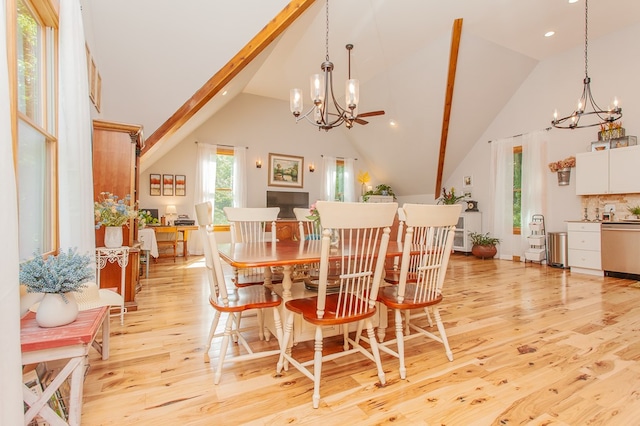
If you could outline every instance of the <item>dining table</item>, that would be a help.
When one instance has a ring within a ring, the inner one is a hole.
[[[282,297],[284,301],[300,297],[308,297],[318,293],[317,291],[308,289],[303,285],[293,287],[294,281],[293,276],[294,266],[319,264],[321,252],[321,240],[288,241],[268,242],[240,243],[221,243],[217,244],[218,251],[221,258],[230,265],[237,268],[264,268],[265,281],[264,285],[271,288]],[[304,341],[313,339],[313,330],[304,330],[304,322],[300,320],[294,323],[294,341]],[[387,311],[384,305],[378,305],[379,312],[378,319],[378,335],[379,339],[383,338],[387,324]],[[394,240],[389,240],[386,255],[387,259],[402,255],[402,244]],[[283,273],[282,284],[275,285],[271,282],[272,270],[274,268],[282,267]],[[332,252],[335,252],[335,260],[339,261],[338,251],[332,248],[329,254],[329,258],[332,262]],[[327,335],[340,334],[341,330],[327,331]],[[273,324],[268,324],[268,329],[272,328]],[[275,335],[275,330],[270,331]]]

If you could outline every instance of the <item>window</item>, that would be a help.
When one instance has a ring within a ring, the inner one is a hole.
[[[233,168],[234,158],[232,149],[217,149],[216,164],[216,178],[214,200],[214,224],[216,227],[221,226],[228,226],[229,224],[224,213],[223,207],[233,207]]]
[[[522,194],[521,190],[522,174],[522,146],[517,146],[513,148],[513,235],[521,235],[521,208]]]
[[[14,83],[17,96],[18,140],[17,147],[18,169],[20,260],[31,258],[34,252],[47,253],[57,250],[57,200],[55,196],[57,185],[57,104],[56,94],[58,45],[57,18],[54,11],[59,8],[49,0],[10,0],[8,5],[14,5],[17,12],[15,65],[18,79]]]
[[[336,159],[336,176],[335,197],[335,201],[344,201],[344,182],[345,162],[341,159]]]

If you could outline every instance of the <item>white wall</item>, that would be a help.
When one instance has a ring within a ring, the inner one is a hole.
[[[356,173],[360,170],[371,170],[343,133],[345,128],[332,129],[328,132],[320,131],[305,122],[296,123],[290,112],[288,103],[258,96],[248,95],[240,95],[221,111],[196,130],[158,161],[148,167],[140,177],[140,206],[146,208],[159,208],[162,214],[166,205],[175,204],[179,214],[188,214],[193,217],[196,152],[197,147],[196,142],[247,147],[248,207],[262,207],[266,205],[266,190],[301,191],[309,192],[309,199],[311,203],[321,198],[322,155],[351,158],[359,158],[355,165]],[[294,189],[268,186],[268,161],[269,153],[274,153],[304,157],[303,188]],[[149,196],[149,174],[186,174],[187,194],[183,197]],[[259,169],[255,167],[256,159],[262,159],[263,167]],[[317,170],[313,173],[309,172],[308,165],[313,162]],[[356,181],[356,194],[360,194],[360,188]]]
[[[445,184],[462,189],[463,176],[473,175],[472,197],[479,202],[479,208],[483,213],[483,232],[492,231],[489,203],[491,191],[489,184],[490,145],[487,141],[543,129],[549,126],[555,108],[561,117],[572,112],[582,91],[582,80],[584,76],[584,51],[582,46],[540,63],[505,106]],[[599,39],[589,41],[589,73],[593,95],[601,108],[606,108],[613,97],[617,95],[623,109],[622,123],[627,135],[638,135],[640,131],[640,83],[637,77],[637,70],[640,65],[640,57],[630,52],[638,52],[637,41],[640,37],[640,24]],[[545,220],[548,232],[566,231],[566,220],[580,220],[588,200],[575,194],[575,171],[572,175],[570,186],[558,186],[556,173],[547,173],[546,195],[547,209]],[[565,158],[576,153],[590,150],[590,142],[597,140],[598,127],[585,129],[567,130],[553,129],[548,132],[547,163]],[[620,51],[630,53],[621,55]]]

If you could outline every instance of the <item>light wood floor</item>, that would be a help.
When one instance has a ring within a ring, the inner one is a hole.
[[[636,281],[580,275],[556,268],[454,255],[450,264],[441,311],[455,359],[449,363],[440,344],[416,338],[407,344],[407,380],[399,380],[396,359],[383,354],[383,364],[388,377],[386,387],[379,387],[373,365],[357,355],[324,364],[320,409],[311,408],[312,382],[293,368],[282,377],[275,378],[275,358],[226,365],[220,385],[213,385],[213,369],[218,355],[213,347],[211,352],[212,364],[203,363],[203,350],[213,312],[207,302],[208,290],[201,258],[152,264],[150,279],[142,279],[142,289],[136,296],[140,310],[126,314],[124,327],[113,317],[111,323],[111,357],[103,362],[95,351],[90,354],[90,368],[84,385],[83,425],[139,425],[298,424],[503,425],[640,425],[640,288],[631,287]]]

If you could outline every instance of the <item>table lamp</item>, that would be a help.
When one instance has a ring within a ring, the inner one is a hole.
[[[172,220],[173,216],[177,214],[177,210],[175,205],[168,205],[165,210],[165,214],[167,218],[168,225],[173,225],[174,220]]]

